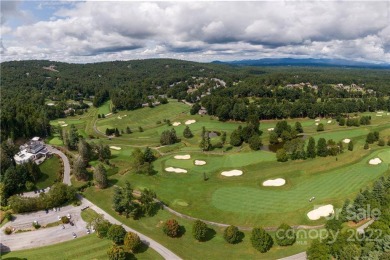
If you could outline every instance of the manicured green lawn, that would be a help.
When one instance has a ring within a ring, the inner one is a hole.
[[[40,189],[49,187],[49,186],[53,185],[57,178],[60,170],[60,160],[57,156],[53,155],[51,158],[47,159],[39,166],[42,173],[42,174],[40,178],[36,184],[37,188],[41,188]]]
[[[94,234],[89,235],[65,242],[53,245],[33,249],[3,253],[2,259],[10,259],[8,260],[19,258],[19,259],[38,260],[45,259],[49,260],[56,259],[95,259],[107,259],[107,250],[112,243],[110,240],[97,238],[98,237]],[[162,259],[161,256],[151,249],[147,249],[146,251],[135,255],[137,259]]]
[[[101,114],[105,114],[105,115],[111,112],[110,105],[111,101],[109,100],[108,100],[99,107],[98,108],[98,113]]]
[[[192,226],[193,221],[178,218],[165,211],[159,211],[158,214],[152,217],[146,217],[139,220],[126,219],[125,217],[121,216],[114,212],[111,206],[111,200],[106,198],[112,198],[113,193],[112,189],[107,189],[97,193],[94,188],[88,188],[85,194],[87,198],[95,203],[122,222],[142,233],[151,237],[170,249],[184,259],[277,259],[286,256],[291,255],[305,251],[307,246],[310,241],[305,238],[300,238],[294,246],[288,247],[280,247],[275,245],[269,252],[263,254],[255,250],[250,243],[250,231],[245,231],[243,241],[235,245],[231,245],[224,241],[223,236],[223,228],[212,227],[215,232],[209,233],[209,240],[205,242],[199,242],[194,239],[191,234]],[[179,238],[170,238],[163,234],[162,229],[162,224],[170,218],[174,218],[185,228],[185,234]]]

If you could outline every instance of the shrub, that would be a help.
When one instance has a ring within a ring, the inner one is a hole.
[[[104,238],[108,236],[108,232],[112,224],[109,221],[99,218],[95,220],[93,224],[94,228],[96,231],[97,236],[100,238]]]
[[[352,141],[351,140],[348,144],[348,149],[349,151],[353,151],[354,145]]]
[[[34,184],[33,182],[27,181],[26,180],[25,186],[27,191],[32,191],[33,190],[35,185]]]
[[[281,246],[287,246],[292,245],[295,243],[296,239],[296,235],[293,229],[288,225],[284,223],[278,227],[278,228],[276,232],[275,239],[277,244]]]
[[[261,149],[262,143],[261,138],[257,135],[253,135],[253,136],[249,138],[248,142],[251,149],[256,151]]]
[[[62,216],[61,218],[61,222],[64,224],[68,224],[70,221],[66,216]]]
[[[10,235],[12,232],[12,228],[10,227],[6,227],[4,231],[4,232],[6,235]]]
[[[225,240],[226,241],[231,244],[237,243],[239,239],[239,231],[237,227],[230,225],[232,226],[228,226],[224,231],[223,236]]]
[[[199,220],[196,220],[193,225],[192,229],[192,233],[194,238],[199,241],[203,241],[206,238],[207,230],[208,229],[206,223],[203,222]]]
[[[113,260],[126,260],[126,254],[123,248],[120,247],[114,244],[107,250],[108,259]]]
[[[11,221],[13,217],[11,212],[7,211],[6,213],[5,211],[4,219],[8,220],[6,221]]]
[[[278,149],[276,153],[276,155],[277,161],[281,162],[285,162],[288,161],[288,156],[285,149],[281,148],[282,149]]]
[[[174,219],[169,219],[164,223],[163,230],[164,234],[171,237],[178,237],[180,234],[180,227],[178,222]]]
[[[380,146],[385,146],[385,140],[383,139],[379,139],[378,144]]]
[[[273,245],[273,241],[272,237],[263,229],[261,228],[255,228],[252,230],[251,237],[251,242],[253,247],[262,253],[264,253],[270,250]]]
[[[39,223],[34,221],[32,225],[35,229],[39,229],[41,226]]]
[[[364,146],[365,151],[366,150],[369,149],[369,143],[367,141]]]
[[[136,233],[131,232],[127,232],[124,238],[124,247],[125,251],[134,253],[139,249],[142,244],[142,243],[139,237]]]
[[[318,131],[316,132],[323,131],[324,131],[324,125],[321,123],[319,123],[316,130]]]
[[[126,230],[122,227],[124,226],[113,224],[108,230],[107,237],[112,240],[115,244],[120,245],[122,245],[123,244],[126,233]]]

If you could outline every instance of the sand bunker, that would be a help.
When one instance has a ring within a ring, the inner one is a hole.
[[[328,124],[332,122],[332,120],[328,120],[327,122]]]
[[[48,106],[54,106],[54,103],[47,103]]]
[[[188,155],[178,155],[174,156],[175,159],[186,160],[190,159],[191,157],[191,156],[187,154]]]
[[[182,123],[178,122],[175,122],[171,125],[176,126],[178,126]]]
[[[62,124],[61,127],[65,127],[69,125],[68,124]]]
[[[115,150],[121,150],[121,147],[114,146],[110,146],[109,148]]]
[[[65,121],[58,121],[59,124],[65,124]]]
[[[381,163],[382,161],[378,158],[373,158],[375,159],[371,159],[369,162],[370,165],[377,165]]]
[[[351,140],[349,139],[344,139],[343,142],[347,144],[350,143]]]
[[[122,117],[120,116],[117,117],[118,119],[122,119]]]
[[[206,163],[206,161],[200,160],[195,160],[194,164],[200,166],[207,164]]]
[[[169,168],[165,168],[165,171],[169,172],[182,173],[187,173],[187,170],[181,169],[181,168],[167,167]]]
[[[375,116],[382,117],[382,114],[378,114]]]
[[[281,178],[276,178],[278,179],[271,179],[263,182],[263,186],[283,186],[286,182],[285,180]]]
[[[322,217],[326,217],[333,213],[334,213],[333,205],[329,204],[328,205],[322,206],[314,210],[310,211],[307,215],[310,220],[317,220]]]
[[[196,122],[196,120],[188,120],[184,123],[187,125],[188,125],[192,124]]]
[[[112,115],[112,113],[109,113],[104,116],[106,117]]]
[[[229,177],[234,176],[239,176],[243,174],[244,173],[240,170],[233,170],[229,171],[225,171],[221,172],[221,175]]]
[[[320,123],[316,123],[314,124],[318,126],[319,124]]]
[[[268,131],[273,131],[275,129],[273,128],[268,128]]]
[[[320,120],[321,119],[316,119],[315,122],[319,122]]]
[[[385,112],[381,111],[376,112],[379,114],[383,114]]]

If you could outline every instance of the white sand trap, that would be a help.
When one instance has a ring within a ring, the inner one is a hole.
[[[328,120],[327,122],[328,124],[332,122],[332,120]]]
[[[239,176],[243,174],[244,173],[240,170],[233,170],[229,171],[225,171],[221,172],[221,175],[229,177],[234,176]]]
[[[320,123],[316,123],[314,124],[318,126],[319,124]]]
[[[321,119],[316,119],[315,122],[319,122],[320,120]]]
[[[263,186],[283,186],[286,182],[285,180],[281,178],[276,178],[278,179],[271,179],[263,182]]]
[[[62,124],[61,127],[65,127],[69,125],[68,124]]]
[[[124,115],[121,117],[126,117],[128,115]]]
[[[268,131],[273,131],[275,129],[273,128],[268,128]]]
[[[59,124],[65,124],[65,121],[58,121]]]
[[[106,117],[112,115],[112,113],[109,113],[104,116]]]
[[[188,125],[192,124],[196,122],[196,120],[188,120],[184,123],[187,125]]]
[[[48,106],[54,106],[54,103],[47,103]]]
[[[177,155],[173,157],[176,159],[183,160],[187,160],[191,158],[191,156],[187,154],[188,155]]]
[[[390,113],[387,113],[387,115],[390,115]]]
[[[175,122],[171,125],[176,126],[182,125],[181,124],[180,122]]]
[[[114,146],[110,146],[109,148],[115,150],[121,150],[121,147]]]
[[[200,166],[207,164],[206,163],[206,161],[200,160],[195,160],[194,164]]]
[[[121,119],[123,118],[119,116],[116,118]]]
[[[381,111],[376,112],[379,114],[383,114],[385,112]]]
[[[382,161],[381,162],[380,158],[373,158],[375,159],[371,159],[369,162],[370,165],[377,165],[381,163]]]
[[[348,142],[349,144],[351,140],[349,139],[344,139],[343,142],[344,143],[348,144]]]
[[[322,206],[317,208],[317,209],[310,211],[307,215],[310,220],[317,220],[321,218],[321,217],[325,217],[329,216],[329,215],[334,213],[334,210],[333,205],[329,204],[328,205]]]
[[[187,173],[187,170],[181,169],[181,168],[167,167],[169,168],[165,168],[165,171],[169,172],[182,173]]]
[[[378,114],[375,116],[382,117],[382,114]]]

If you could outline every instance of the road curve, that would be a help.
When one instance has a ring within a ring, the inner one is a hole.
[[[144,235],[133,229],[125,225],[110,215],[102,209],[97,206],[85,198],[80,195],[79,198],[83,205],[89,205],[89,207],[98,213],[103,215],[105,219],[106,219],[110,222],[116,224],[121,225],[128,231],[130,231],[136,233],[140,237],[141,241],[153,249],[163,257],[166,259],[172,260],[181,259],[180,257],[175,254],[167,248],[155,241],[149,237]]]
[[[68,184],[66,185],[71,185],[70,174],[70,165],[68,157],[61,151],[49,145],[46,145],[47,148],[51,153],[56,154],[60,156],[63,162],[64,168],[63,183]]]

